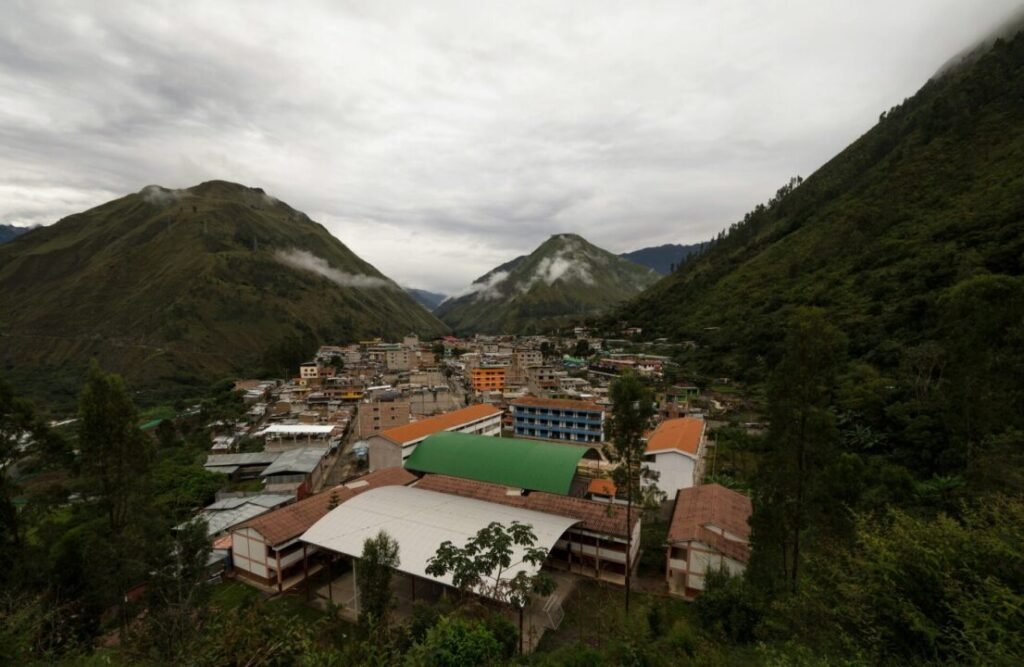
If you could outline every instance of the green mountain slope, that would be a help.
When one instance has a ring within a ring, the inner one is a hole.
[[[627,261],[589,243],[577,234],[559,234],[551,237],[529,255],[515,258],[474,281],[467,293],[444,302],[434,312],[440,319],[459,333],[528,333],[539,332],[601,314],[653,283],[659,277],[653,270]]]
[[[80,366],[95,356],[106,368],[123,373],[137,386],[175,382],[204,382],[233,372],[253,372],[268,364],[276,368],[322,341],[347,341],[370,335],[399,336],[411,330],[427,335],[438,335],[446,328],[401,289],[305,215],[256,189],[214,180],[186,190],[168,190],[154,186],[65,219],[0,246],[0,346],[4,367],[16,375]]]
[[[431,312],[439,306],[447,297],[445,294],[409,287],[404,287],[405,291],[419,304]]]
[[[782,326],[791,311],[800,304],[821,307],[851,338],[851,353],[885,368],[900,364],[902,348],[936,337],[945,299],[957,285],[983,274],[1019,276],[1024,268],[1024,38],[1019,34],[1010,42],[999,41],[986,55],[928,82],[916,95],[883,115],[877,125],[802,183],[786,185],[767,206],[759,206],[715,241],[710,248],[620,310],[616,315],[644,328],[646,335],[698,340],[707,358],[726,362],[726,369],[737,375],[760,375],[778,357]]]
[[[672,244],[643,248],[635,251],[618,255],[627,260],[653,269],[662,275],[668,275],[688,257],[699,252],[706,246],[707,242],[686,245]]]

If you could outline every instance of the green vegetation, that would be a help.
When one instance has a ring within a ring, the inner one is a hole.
[[[186,190],[170,191],[153,186],[42,228],[0,247],[0,336],[4,343],[6,373],[24,389],[49,400],[74,397],[91,357],[122,375],[143,392],[158,391],[151,401],[193,395],[212,381],[235,373],[278,372],[308,358],[319,343],[354,340],[371,335],[397,337],[414,330],[425,335],[439,335],[446,327],[310,218],[256,189],[214,180]],[[313,254],[336,272],[369,277],[384,286],[346,288],[319,274],[283,264],[276,253],[293,249]]]
[[[551,237],[528,256],[520,257],[494,269],[474,282],[475,292],[445,301],[434,313],[458,333],[537,333],[578,322],[606,312],[612,307],[635,295],[659,277],[653,270],[628,261],[591,244],[576,234],[559,234]]]

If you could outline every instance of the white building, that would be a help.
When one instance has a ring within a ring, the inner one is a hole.
[[[702,472],[701,460],[704,454],[706,439],[706,423],[703,419],[687,417],[667,420],[661,423],[649,437],[646,446],[645,461],[649,468],[659,474],[656,485],[670,500],[678,490],[693,487],[699,483]]]

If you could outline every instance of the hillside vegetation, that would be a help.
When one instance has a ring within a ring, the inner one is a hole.
[[[599,315],[639,292],[658,278],[653,270],[628,261],[593,245],[576,234],[559,234],[551,237],[529,255],[518,257],[494,269],[476,280],[465,294],[447,300],[435,310],[435,315],[458,333],[537,333]]]
[[[396,337],[413,330],[424,335],[438,335],[446,328],[393,283],[304,214],[256,189],[214,180],[186,190],[168,190],[154,186],[65,219],[0,247],[0,337],[4,368],[18,378],[46,376],[82,368],[94,356],[104,367],[124,374],[133,386],[204,383],[231,373],[283,368],[310,353],[319,342],[352,340],[371,335]]]
[[[879,124],[801,183],[786,184],[768,205],[758,206],[701,254],[624,308],[619,315],[653,335],[696,340],[730,374],[759,380],[779,357],[782,326],[797,305],[825,308],[831,320],[850,336],[852,355],[887,369],[900,365],[905,349],[939,337],[944,303],[953,293],[986,276],[1019,276],[1024,265],[1024,41],[1020,36],[1010,42],[1000,41],[986,56],[927,83],[916,95],[881,116]]]

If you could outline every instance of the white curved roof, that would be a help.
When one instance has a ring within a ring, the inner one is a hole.
[[[537,538],[535,545],[550,551],[562,534],[579,520],[411,487],[387,486],[367,491],[341,504],[313,525],[301,538],[304,542],[357,558],[361,556],[365,539],[375,537],[381,529],[396,540],[399,546],[399,571],[451,586],[451,576],[437,577],[426,574],[427,561],[434,555],[442,542],[449,540],[457,546],[462,546],[481,529],[496,521],[508,526],[513,521],[531,525]],[[540,567],[524,563],[517,563],[523,550],[516,548],[508,577],[522,569],[532,576]]]

